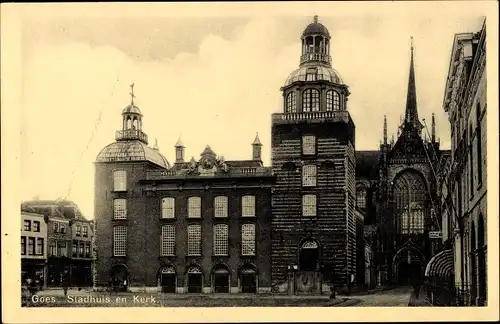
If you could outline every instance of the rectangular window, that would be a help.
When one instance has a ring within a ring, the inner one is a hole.
[[[90,244],[86,244],[85,247],[85,256],[86,258],[90,258],[91,257],[90,254]]]
[[[126,187],[127,182],[126,171],[122,170],[116,170],[118,171],[114,171],[113,175],[114,181],[114,191],[125,191],[127,190]]]
[[[55,240],[54,242],[53,240],[50,244],[50,256],[57,256],[57,248]]]
[[[482,157],[481,138],[482,134],[481,123],[481,108],[480,103],[477,103],[476,110],[476,118],[477,130],[476,135],[477,163],[477,167],[478,185],[481,185],[482,181]]]
[[[302,137],[302,153],[305,155],[312,155],[316,154],[316,139],[314,135],[306,135]]]
[[[303,186],[316,186],[317,174],[317,167],[314,165],[304,165],[302,169],[302,178]]]
[[[40,232],[40,222],[38,221],[33,221],[33,231],[36,232]]]
[[[54,233],[58,233],[59,231],[59,225],[56,221],[53,226],[53,229]]]
[[[168,198],[163,198],[161,202],[162,213],[161,217],[164,218],[175,218],[175,198],[171,197],[166,197]]]
[[[305,216],[316,216],[316,204],[316,195],[315,195],[308,194],[303,196],[302,205],[302,215]]]
[[[114,226],[113,229],[113,255],[116,256],[126,256],[127,238],[127,227],[125,226]]]
[[[77,248],[78,247],[78,243],[77,241],[73,241],[72,246],[72,256],[74,257],[78,257]]]
[[[188,200],[188,217],[193,218],[200,218],[201,216],[201,198],[199,197],[189,197]]]
[[[214,224],[213,245],[214,255],[218,256],[227,255],[228,255],[228,225],[226,224],[216,224],[215,226]]]
[[[191,224],[193,225],[188,225],[188,255],[192,255],[196,256],[201,255],[201,225],[195,224]]]
[[[87,226],[83,226],[83,227],[82,231],[83,229],[82,236],[84,237],[88,237],[88,228]]]
[[[79,247],[79,256],[83,258],[84,256],[84,252],[85,244],[84,242],[80,242]]]
[[[255,255],[256,249],[255,224],[243,224],[242,227],[242,255],[248,256],[252,256]]]
[[[127,219],[127,200],[125,199],[114,199],[114,219],[118,220],[123,219]]]
[[[58,244],[58,256],[66,257],[67,255],[67,242],[63,241],[59,241]]]
[[[76,225],[76,236],[80,237],[81,235],[81,227],[80,225]]]
[[[66,232],[65,229],[65,225],[64,224],[60,224],[60,230],[59,228],[60,232],[60,233],[64,234]]]
[[[22,236],[21,239],[21,255],[26,255],[26,237]]]
[[[228,197],[224,196],[218,196],[214,198],[214,216],[217,217],[228,217]]]
[[[247,195],[242,197],[242,217],[254,217],[256,216],[255,207],[255,196]]]
[[[31,231],[31,221],[29,220],[24,220],[24,231]]]
[[[35,238],[33,237],[28,237],[28,255],[34,255],[35,242]]]
[[[36,247],[36,255],[43,255],[44,239],[45,238],[37,238]]]
[[[163,225],[162,227],[161,242],[161,256],[171,256],[175,255],[175,229],[174,225]]]

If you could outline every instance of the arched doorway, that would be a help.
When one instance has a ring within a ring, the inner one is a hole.
[[[241,292],[244,293],[256,293],[257,291],[257,272],[254,266],[248,264],[243,266],[240,270],[240,278]]]
[[[485,230],[484,223],[484,219],[481,213],[478,220],[477,244],[478,254],[478,294],[479,300],[478,305],[482,306],[486,305],[487,297],[487,282],[486,259],[486,249],[487,247],[484,236]]]
[[[476,304],[477,292],[477,279],[476,256],[476,230],[474,221],[472,221],[471,226],[470,247],[470,251],[469,256],[470,254],[471,274],[471,304],[474,305]]]
[[[213,291],[216,293],[229,293],[230,291],[230,273],[227,267],[224,265],[219,264],[215,266],[212,272],[212,279]]]
[[[392,269],[394,281],[397,285],[404,286],[412,285],[415,281],[421,283],[423,282],[425,259],[422,254],[418,249],[411,247],[403,247],[394,255],[392,265]]]
[[[111,272],[110,275],[111,279],[114,289],[115,289],[119,291],[126,291],[128,286],[130,285],[129,280],[129,274],[128,270],[126,266],[122,264],[118,265],[116,265],[111,268]]]
[[[303,271],[314,271],[318,269],[319,260],[320,256],[319,245],[315,240],[311,239],[307,239],[302,242],[299,251],[299,269]]]
[[[159,272],[159,279],[158,277],[160,287],[162,293],[175,293],[176,291],[176,272],[174,267],[170,265],[161,268]]]
[[[203,282],[203,276],[201,267],[197,266],[192,266],[188,269],[187,274],[187,289],[188,293],[200,293],[202,292]]]

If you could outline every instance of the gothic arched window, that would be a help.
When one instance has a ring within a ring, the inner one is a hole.
[[[366,188],[362,187],[361,187],[357,189],[356,194],[356,203],[357,207],[361,209],[365,209],[366,207],[366,201],[367,193]]]
[[[302,105],[303,103],[303,112],[319,111],[319,91],[315,89],[306,89],[303,93],[303,100]]]
[[[290,92],[286,97],[286,105],[285,112],[288,113],[295,113],[296,111],[296,96],[295,92]]]
[[[396,210],[395,216],[397,217],[397,226],[399,234],[421,234],[424,232],[425,208],[427,197],[427,189],[423,178],[415,172],[405,172],[396,179],[394,183],[394,198]]]

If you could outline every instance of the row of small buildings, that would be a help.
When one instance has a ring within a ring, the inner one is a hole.
[[[30,279],[41,288],[59,287],[63,284],[62,277],[66,271],[68,278],[68,285],[76,287],[91,287],[93,283],[94,241],[94,224],[82,215],[77,205],[70,201],[58,200],[51,201],[35,199],[30,201],[26,201],[21,204],[21,280],[24,285]]]

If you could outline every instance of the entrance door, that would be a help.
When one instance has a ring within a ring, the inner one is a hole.
[[[243,269],[241,275],[241,283],[242,293],[256,293],[257,291],[257,279],[256,272],[252,269]]]
[[[229,281],[230,279],[228,270],[224,269],[218,269],[216,270],[215,270],[213,275],[214,285],[214,292],[217,293],[229,293]]]
[[[300,249],[299,256],[299,262],[300,270],[307,271],[313,271],[317,270],[318,263],[319,259],[319,248],[318,244],[314,241],[307,241],[302,244]]]
[[[202,291],[202,275],[197,273],[189,273],[188,276],[188,293],[201,293]]]
[[[172,266],[168,266],[163,268],[162,267],[160,274],[160,279],[161,291],[164,293],[175,293],[176,291],[176,275],[175,270]]]

